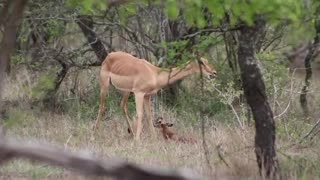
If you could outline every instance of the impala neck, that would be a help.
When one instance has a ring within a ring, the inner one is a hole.
[[[161,88],[174,83],[177,81],[182,79],[196,72],[197,72],[197,68],[194,68],[195,64],[193,63],[188,63],[185,67],[179,68],[173,68],[170,70],[159,70],[158,80],[158,84],[160,88]]]

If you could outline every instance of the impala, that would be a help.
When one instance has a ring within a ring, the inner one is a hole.
[[[153,65],[146,60],[135,57],[130,54],[119,51],[109,53],[105,60],[103,61],[100,72],[100,83],[101,87],[99,112],[94,127],[94,131],[95,131],[101,118],[104,116],[105,108],[105,100],[110,83],[117,89],[121,91],[123,96],[121,102],[121,107],[126,117],[127,124],[135,140],[139,141],[142,128],[143,110],[145,108],[149,126],[154,138],[155,134],[155,131],[152,120],[150,96],[156,94],[161,89],[185,77],[195,73],[199,73],[201,71],[210,78],[216,77],[216,70],[210,65],[206,59],[201,57],[198,61],[189,61],[182,67],[178,67],[170,69],[164,69]],[[137,117],[136,122],[136,131],[133,131],[127,109],[127,101],[131,92],[135,95],[136,115]]]

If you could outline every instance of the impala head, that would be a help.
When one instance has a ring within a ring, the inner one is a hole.
[[[202,71],[203,74],[205,75],[210,79],[212,79],[216,77],[217,75],[217,73],[213,66],[208,63],[208,60],[202,57],[199,59],[198,60],[198,61],[197,65],[199,69],[199,64],[200,64]]]
[[[158,117],[155,122],[154,125],[154,127],[160,128],[163,127],[172,127],[173,125],[173,123],[168,123],[164,120],[163,119],[162,117]]]

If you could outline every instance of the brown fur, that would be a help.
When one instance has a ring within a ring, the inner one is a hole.
[[[194,137],[188,137],[176,135],[178,134],[169,128],[170,127],[174,126],[173,125],[172,123],[168,123],[164,121],[162,117],[158,117],[154,127],[161,128],[161,132],[164,138],[164,139],[168,140],[172,140],[177,142],[186,143],[190,143],[192,144],[197,143],[196,139],[192,138]]]

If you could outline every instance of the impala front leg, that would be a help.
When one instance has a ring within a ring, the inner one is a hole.
[[[144,105],[147,117],[150,130],[152,134],[152,137],[155,138],[156,132],[155,134],[155,129],[153,124],[152,111],[151,105],[150,96],[145,96],[144,99]]]
[[[140,136],[142,129],[143,110],[144,96],[146,94],[142,93],[135,93],[136,112],[137,114],[137,128],[136,133],[135,140],[140,141]]]

